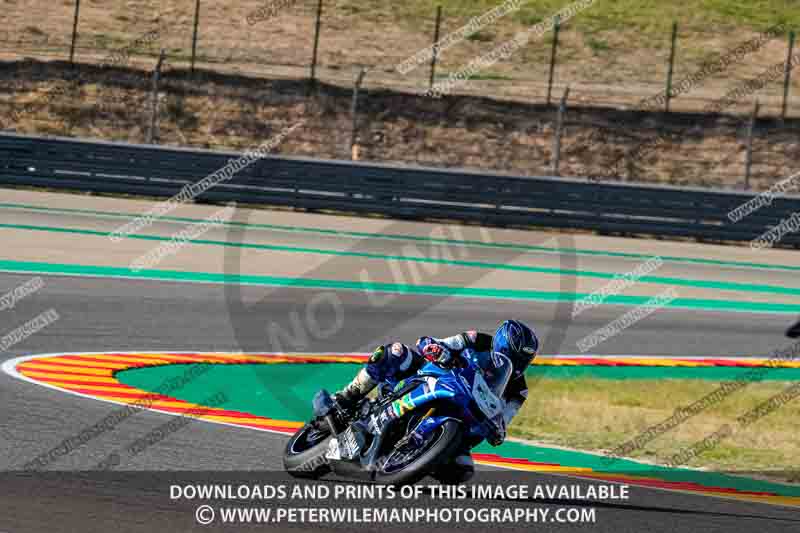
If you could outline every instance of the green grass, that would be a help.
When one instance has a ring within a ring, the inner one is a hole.
[[[488,71],[486,72],[480,72],[473,74],[466,78],[469,80],[504,80],[509,81],[514,79],[512,77],[502,74],[495,73]],[[435,81],[444,81],[448,79],[451,74],[456,74],[457,70],[452,72],[438,72],[435,76]]]
[[[722,35],[737,28],[758,31],[781,22],[792,28],[800,28],[800,9],[797,9],[795,0],[756,0],[748,2],[738,2],[730,0],[596,0],[594,5],[580,12],[566,23],[565,28],[587,35],[606,32],[627,36],[619,41],[628,47],[668,48],[673,20],[677,21],[684,46],[689,49],[695,48],[691,41],[700,35]],[[478,16],[501,4],[502,0],[410,0],[391,6],[391,12],[416,28],[421,22],[433,26],[437,4],[443,7],[443,28],[452,31],[473,17]],[[515,31],[524,26],[535,24],[554,14],[575,1],[559,0],[530,0],[491,26],[501,34],[504,30]],[[376,0],[358,0],[357,4],[367,12],[386,11],[386,5]],[[604,50],[602,41],[598,40],[599,49],[592,48],[595,52]],[[345,5],[356,4],[356,0],[346,0]],[[604,47],[612,47],[609,42]]]
[[[467,36],[467,40],[477,42],[492,42],[495,38],[493,34],[489,32],[483,31],[478,31]]]
[[[649,427],[672,417],[676,408],[690,405],[718,387],[719,382],[686,379],[636,380],[617,380],[589,378],[565,379],[541,378],[531,382],[531,391],[527,402],[508,430],[510,435],[539,442],[592,451],[610,450],[640,434]],[[800,400],[795,399],[746,428],[740,428],[735,419],[787,388],[792,382],[752,383],[722,401],[653,440],[642,449],[632,453],[631,457],[664,463],[676,453],[697,443],[728,423],[734,431],[732,436],[688,462],[689,466],[723,470],[756,471],[785,471],[796,468],[800,447],[797,422],[800,417]]]
[[[589,36],[586,40],[587,44],[591,49],[596,56],[600,52],[604,52],[610,50],[610,46],[607,41]]]
[[[578,14],[568,23],[593,31],[619,30],[623,28],[629,28],[647,32],[664,32],[670,29],[673,20],[677,20],[694,29],[710,29],[709,24],[733,25],[761,29],[769,25],[781,22],[800,27],[800,13],[794,0],[752,0],[748,2],[727,0],[596,0],[594,5]],[[424,19],[435,15],[435,5],[442,5],[444,17],[450,16],[467,18],[478,15],[501,4],[500,0],[408,0],[401,8],[407,16]],[[573,3],[573,1],[555,0],[531,0],[524,3],[520,9],[507,16],[516,22],[523,24],[535,23]]]
[[[697,69],[705,62],[757,32],[782,22],[788,28],[800,28],[800,11],[793,0],[755,0],[751,2],[737,2],[729,0],[596,0],[593,5],[581,11],[563,25],[558,52],[558,66],[587,74],[589,78],[609,84],[626,83],[634,79],[645,82],[663,82],[670,45],[673,21],[678,23],[676,77]],[[419,36],[420,32],[432,37],[436,18],[436,6],[442,5],[442,36],[447,35],[468,23],[471,18],[479,16],[502,4],[504,0],[410,0],[406,2],[386,4],[377,0],[343,0],[344,6],[358,6],[364,10],[358,16],[360,20],[373,19],[377,21],[395,20],[398,25]],[[449,67],[466,64],[479,52],[505,42],[516,32],[547,19],[575,0],[531,0],[446,52],[441,61]],[[553,33],[549,34],[531,43],[509,59],[516,69],[509,75],[514,79],[532,75],[530,65],[548,64]],[[748,66],[733,64],[728,73],[731,79],[743,79]]]

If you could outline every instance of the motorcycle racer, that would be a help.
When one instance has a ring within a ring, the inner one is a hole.
[[[495,423],[492,434],[487,440],[495,447],[505,440],[507,426],[519,410],[527,397],[528,391],[524,373],[539,351],[539,341],[533,330],[520,321],[507,320],[502,322],[493,335],[475,331],[469,331],[441,339],[426,336],[419,338],[414,348],[398,342],[378,346],[366,364],[346,387],[333,396],[342,407],[347,408],[355,404],[380,384],[390,386],[413,375],[428,361],[434,362],[446,368],[465,350],[469,349],[485,372],[491,373],[497,362],[496,352],[508,356],[513,366],[513,374],[503,394],[504,406],[501,417]],[[478,443],[466,442],[463,451],[455,458],[455,464],[442,469],[437,478],[444,482],[457,483],[465,481],[474,474],[474,465],[469,450]]]

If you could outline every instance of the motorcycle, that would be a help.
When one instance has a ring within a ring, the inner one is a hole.
[[[340,476],[392,485],[413,484],[425,477],[446,470],[464,446],[473,447],[489,436],[502,423],[503,393],[512,375],[512,362],[502,354],[478,353],[468,349],[463,351],[446,367],[428,361],[414,376],[395,383],[384,383],[375,399],[364,398],[350,409],[343,409],[324,388],[316,394],[312,402],[313,418],[295,433],[287,444],[284,455],[284,468],[294,477],[317,479],[331,472]]]

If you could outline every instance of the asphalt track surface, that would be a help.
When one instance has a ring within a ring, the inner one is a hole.
[[[490,328],[510,315],[538,324],[544,338],[560,344],[560,353],[576,353],[574,342],[621,315],[625,306],[602,306],[578,316],[565,326],[557,321],[565,312],[560,303],[503,301],[418,295],[395,295],[391,304],[379,309],[358,291],[334,291],[341,306],[315,306],[315,318],[320,329],[336,325],[335,336],[286,339],[284,346],[270,346],[269,325],[276,323],[290,327],[292,310],[302,314],[320,293],[314,289],[241,287],[241,293],[226,285],[44,275],[45,287],[3,312],[3,329],[20,324],[48,308],[58,309],[60,320],[3,353],[2,360],[30,354],[58,352],[147,350],[250,351],[362,351],[386,339],[412,340],[421,334]],[[113,478],[91,477],[82,481],[71,472],[89,468],[114,450],[126,445],[165,421],[165,415],[143,412],[59,460],[50,468],[66,473],[62,476],[0,474],[4,511],[0,517],[0,531],[185,531],[210,529],[195,524],[191,506],[169,501],[165,478],[142,474],[149,471],[172,472],[193,471],[208,482],[222,476],[221,472],[269,471],[274,480],[289,480],[280,474],[284,436],[203,423],[193,423],[119,467],[132,473]],[[631,500],[599,505],[596,525],[541,524],[516,526],[521,530],[638,532],[647,531],[798,531],[800,522],[797,510],[679,493],[631,487]],[[785,344],[783,333],[792,315],[664,309],[597,347],[595,353],[679,355],[765,355]],[[0,373],[0,471],[11,471],[109,413],[111,405],[39,387]],[[690,270],[696,278],[718,271],[718,278],[758,278],[758,273],[736,269],[671,265],[671,270]],[[589,260],[579,266],[623,272],[631,269],[631,261]],[[31,275],[0,273],[0,294],[26,282]],[[768,280],[775,285],[797,286],[797,273],[769,273]],[[564,483],[563,476],[525,473],[528,483]],[[335,526],[292,524],[258,529],[317,531]],[[443,530],[485,530],[486,524],[419,526]],[[359,524],[359,531],[387,531],[382,524]],[[86,221],[61,217],[63,226],[85,227]],[[485,249],[486,259],[501,261],[508,258]],[[1,258],[14,259],[7,246]],[[58,241],[49,240],[49,247],[59,247]],[[430,499],[425,505],[441,505]]]

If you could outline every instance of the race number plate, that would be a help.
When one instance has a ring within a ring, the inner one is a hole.
[[[476,373],[473,384],[472,394],[481,411],[485,414],[487,418],[492,419],[501,412],[503,403],[491,390],[480,373]]]

